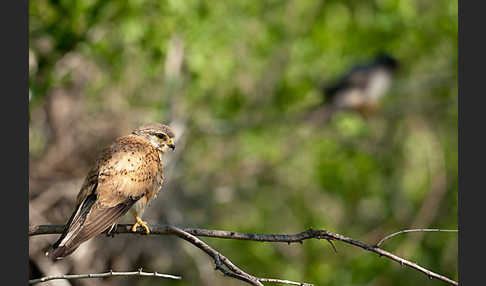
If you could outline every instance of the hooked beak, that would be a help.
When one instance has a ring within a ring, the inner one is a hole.
[[[172,139],[174,138],[170,139],[168,146],[173,150],[175,150],[175,148],[174,139]]]

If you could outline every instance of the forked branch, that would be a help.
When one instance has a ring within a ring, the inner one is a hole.
[[[301,243],[305,240],[310,239],[325,239],[329,241],[340,241],[363,249],[377,254],[381,257],[385,257],[398,263],[419,271],[425,274],[430,278],[434,278],[443,281],[452,285],[458,285],[458,282],[439,274],[429,270],[415,263],[400,257],[378,247],[335,233],[325,230],[315,230],[311,229],[295,234],[257,234],[218,230],[210,230],[194,228],[181,228],[169,225],[149,225],[151,231],[150,235],[175,235],[191,243],[205,252],[215,261],[216,269],[231,277],[241,280],[253,285],[262,285],[262,282],[273,282],[284,283],[292,285],[309,285],[311,284],[290,281],[266,278],[259,278],[248,274],[233,264],[224,256],[196,237],[208,237],[226,239],[247,240],[261,242],[270,242]],[[64,225],[38,225],[29,227],[29,236],[45,234],[53,234],[62,233]],[[110,233],[115,234],[134,234],[131,230],[132,225],[128,224],[120,224]],[[144,230],[140,229],[135,233],[145,234]]]

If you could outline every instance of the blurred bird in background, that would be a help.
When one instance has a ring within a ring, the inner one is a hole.
[[[324,107],[322,104],[309,113],[307,119],[311,121],[317,121],[328,120],[337,110],[353,110],[363,115],[371,114],[379,110],[379,101],[389,90],[399,65],[398,61],[391,56],[385,53],[380,53],[375,58],[368,62],[355,66],[345,75],[333,83],[322,88],[324,99]]]
[[[80,244],[110,228],[115,226],[117,221],[130,210],[136,221],[132,229],[134,233],[139,225],[144,228],[146,233],[150,233],[147,223],[141,219],[146,206],[156,197],[162,186],[163,179],[162,154],[170,149],[175,150],[174,133],[168,126],[158,123],[152,123],[137,128],[129,135],[120,137],[112,144],[105,148],[86,178],[77,197],[76,206],[71,217],[67,223],[61,236],[54,244],[51,250],[46,254],[53,260],[60,259],[70,254],[78,248]]]

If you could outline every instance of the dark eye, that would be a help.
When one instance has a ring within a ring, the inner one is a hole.
[[[162,139],[163,139],[167,136],[166,135],[161,133],[156,133],[158,134],[155,134],[157,138]]]

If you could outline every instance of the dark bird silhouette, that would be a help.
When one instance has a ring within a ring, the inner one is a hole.
[[[358,65],[353,68],[346,74],[332,84],[323,87],[322,90],[325,100],[325,106],[320,105],[310,113],[309,120],[318,120],[329,119],[335,111],[342,110],[353,110],[365,115],[375,112],[379,109],[379,100],[386,94],[390,87],[394,76],[398,68],[399,64],[397,60],[389,55],[382,53],[377,56],[371,61]]]

